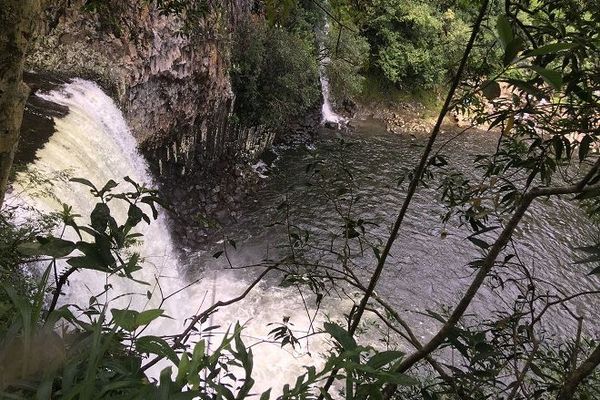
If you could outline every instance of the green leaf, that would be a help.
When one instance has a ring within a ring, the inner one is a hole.
[[[489,80],[487,80],[483,82],[482,87],[482,92],[485,97],[489,100],[493,100],[497,98],[501,95],[501,88],[498,82]]]
[[[99,232],[104,232],[108,225],[111,217],[109,208],[107,204],[103,203],[97,203],[94,209],[90,215],[91,223],[92,227]]]
[[[467,238],[470,241],[478,247],[483,249],[485,250],[489,248],[490,246],[489,244],[482,240],[478,238],[471,236]]]
[[[568,50],[572,49],[577,46],[572,43],[552,43],[524,52],[524,56],[528,57],[545,55],[549,54],[553,54],[564,50]]]
[[[17,246],[17,250],[22,254],[26,256],[34,257],[37,256],[45,255],[42,249],[42,247],[41,243],[37,242],[30,242],[22,243]]]
[[[352,350],[356,348],[357,344],[354,338],[344,329],[337,324],[333,323],[326,322],[324,325],[325,330],[341,345],[344,350]]]
[[[75,250],[76,246],[74,242],[64,240],[59,238],[51,237],[37,239],[39,240],[35,242],[28,242],[20,244],[17,247],[18,251],[25,256],[48,256],[54,258],[60,258],[68,255]]]
[[[219,251],[213,254],[213,258],[217,259],[225,252],[223,251]]]
[[[147,197],[143,197],[140,201],[143,203],[147,204],[151,207],[153,218],[155,221],[158,217],[158,211],[156,207],[156,203],[160,205],[160,201],[157,197],[149,196],[145,196]]]
[[[502,47],[506,50],[508,45],[514,38],[514,37],[511,25],[508,19],[505,15],[499,15],[497,21],[496,28]]]
[[[139,326],[137,327],[147,325],[164,314],[164,310],[160,309],[150,309],[152,310],[147,310],[142,312],[137,315],[136,320],[136,324]]]
[[[96,187],[88,180],[83,178],[71,178],[70,181],[73,182],[79,183],[89,187],[93,189],[93,191],[98,191]]]
[[[269,389],[263,393],[262,394],[260,398],[260,400],[268,400],[270,399],[271,389]]]
[[[379,379],[384,382],[401,386],[414,386],[419,384],[419,381],[416,379],[404,374],[392,373],[379,373],[378,376]]]
[[[111,313],[112,313],[115,324],[120,327],[130,332],[134,331],[138,326],[136,320],[139,314],[137,311],[125,309],[126,310],[111,309]]]
[[[374,246],[372,248],[377,260],[379,261],[381,257],[381,254],[380,249]]]
[[[114,188],[118,186],[118,182],[117,184],[114,180],[109,180],[99,192],[99,196],[103,196],[106,192],[108,192]]]
[[[588,275],[596,275],[600,274],[600,266],[598,267],[597,267],[588,273]]]
[[[544,95],[540,89],[525,81],[514,79],[505,79],[503,81],[518,89],[534,96],[541,99]]]
[[[378,353],[371,357],[367,363],[367,365],[373,368],[378,369],[390,363],[403,357],[405,353],[398,351],[384,351],[379,353]]]
[[[66,261],[71,265],[80,268],[97,269],[105,272],[110,264],[111,266],[114,261],[109,249],[109,254],[103,254],[98,244],[93,244],[85,242],[77,242],[77,249],[84,253],[84,257],[73,257]]]
[[[135,341],[135,345],[137,350],[142,353],[148,353],[155,354],[161,357],[164,357],[168,359],[176,365],[180,365],[180,361],[176,353],[165,340],[159,337],[153,336],[145,336],[139,338]]]
[[[87,256],[69,258],[67,261],[68,264],[76,268],[88,269],[101,271],[106,273],[108,270],[107,266],[98,258],[91,257],[86,255]]]
[[[585,89],[579,85],[575,85],[572,89],[573,91],[576,95],[578,97],[582,100],[591,103],[597,104],[595,101],[591,91]]]
[[[563,80],[561,72],[544,68],[534,65],[533,64],[530,68],[536,72],[539,75],[549,84],[557,90],[561,89],[563,82]]]
[[[69,241],[58,238],[50,237],[47,242],[42,245],[42,249],[45,253],[47,255],[51,257],[56,258],[64,257],[68,255],[75,250],[76,246],[74,242]]]
[[[181,386],[185,383],[187,376],[189,372],[190,364],[190,360],[188,354],[184,352],[181,356],[180,362],[179,362],[178,366],[178,370],[176,379],[176,383]]]
[[[132,227],[137,226],[142,219],[146,219],[145,220],[149,225],[150,221],[143,211],[137,206],[133,204],[132,203],[129,207],[128,212],[128,218],[126,222],[127,225]]]
[[[563,151],[565,146],[564,145],[563,138],[559,135],[557,135],[552,138],[552,143],[555,153],[557,161],[558,160],[562,159]]]
[[[513,63],[514,60],[518,54],[523,48],[524,44],[522,39],[517,37],[507,44],[505,51],[503,61],[505,67]]]

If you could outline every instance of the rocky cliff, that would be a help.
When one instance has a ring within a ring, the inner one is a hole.
[[[273,135],[260,129],[239,129],[229,122],[234,99],[229,78],[230,59],[228,46],[234,26],[251,11],[252,0],[227,0],[212,8],[206,16],[198,21],[193,35],[181,35],[182,22],[175,16],[163,15],[145,2],[113,0],[109,1],[110,13],[99,9],[91,11],[83,8],[85,0],[58,0],[46,9],[44,23],[27,60],[27,69],[95,79],[108,89],[122,107],[134,135],[156,171],[163,175],[183,175],[190,171],[206,169],[224,159],[233,158],[237,160],[254,158],[272,143]]]

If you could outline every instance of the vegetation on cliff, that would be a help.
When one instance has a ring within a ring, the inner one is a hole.
[[[272,129],[283,127],[294,118],[300,118],[319,103],[320,93],[318,82],[318,70],[316,44],[314,38],[314,28],[304,15],[299,16],[296,24],[284,25],[271,23],[262,15],[254,15],[242,22],[233,35],[231,79],[236,99],[233,112],[243,125],[248,126],[265,125]]]
[[[435,98],[442,93],[456,70],[470,32],[470,26],[474,20],[479,2],[473,1],[419,1],[379,0],[359,4],[351,1],[337,0],[331,2],[335,19],[339,22],[330,33],[328,50],[337,68],[354,66],[355,74],[344,74],[332,82],[333,93],[339,106],[348,101],[362,102],[375,99],[377,91],[382,87],[393,86],[399,94],[395,99],[414,97],[418,100],[426,96]],[[466,74],[488,74],[494,69],[488,63],[501,52],[495,44],[496,40],[492,26],[485,26],[473,49]],[[500,5],[496,3],[490,11],[491,15],[498,15]],[[348,53],[361,56],[357,58],[348,58]],[[425,101],[428,106],[437,103]],[[345,87],[353,87],[349,93]],[[332,75],[337,76],[334,68]],[[377,88],[369,87],[375,84]]]

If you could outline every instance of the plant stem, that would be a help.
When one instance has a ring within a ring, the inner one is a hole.
[[[435,125],[432,130],[428,142],[419,162],[400,211],[393,226],[385,247],[378,260],[377,266],[371,278],[366,291],[357,308],[349,330],[349,335],[354,335],[366,308],[384,269],[390,251],[397,238],[399,231],[420,181],[426,169],[433,146],[440,131],[443,122],[451,107],[452,100],[459,85],[473,47],[489,5],[489,0],[484,0],[482,4],[477,18],[473,26],[470,38],[463,54],[460,64]],[[330,377],[327,381],[318,400],[323,400],[324,396],[334,382],[337,371],[333,371]]]

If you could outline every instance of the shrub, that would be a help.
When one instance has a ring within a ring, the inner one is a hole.
[[[456,63],[462,52],[461,44],[467,41],[469,30],[465,22],[450,9],[441,10],[433,4],[412,1],[386,0],[378,0],[367,12],[365,31],[373,47],[373,62],[390,81],[402,87],[410,88],[419,86],[430,88],[442,83],[446,77],[450,68]]]
[[[319,97],[317,56],[314,44],[306,33],[289,31],[277,25],[269,26],[265,20],[255,16],[242,24],[235,34],[232,55],[233,67],[231,73],[233,89],[236,96],[234,111],[244,126],[265,125],[275,128],[281,127],[295,117],[302,115],[318,101]]]
[[[362,91],[365,81],[363,73],[368,67],[370,47],[366,39],[358,34],[350,31],[335,24],[331,29],[327,38],[327,44],[326,49],[331,60],[327,67],[327,73],[330,83],[331,91],[334,101],[339,104],[349,101],[355,101]]]

